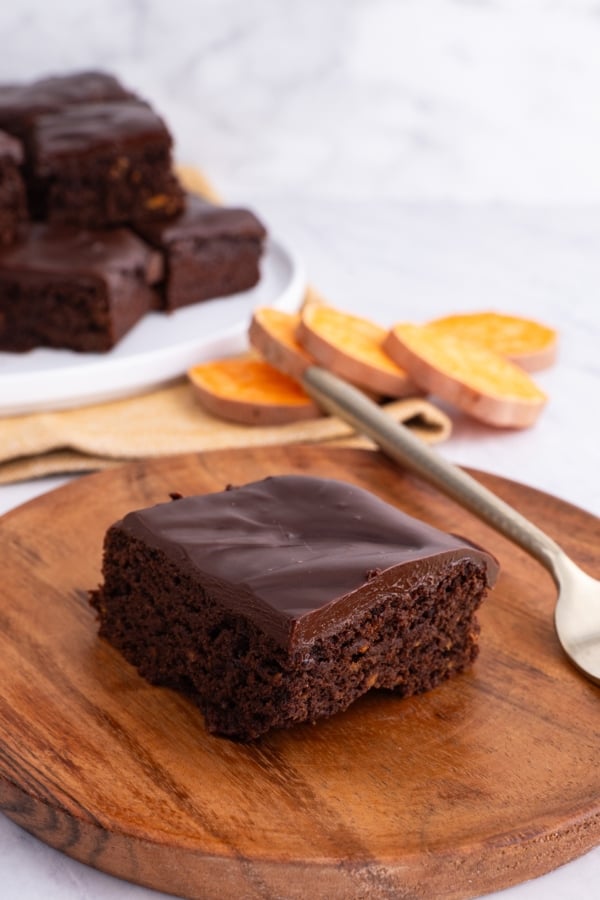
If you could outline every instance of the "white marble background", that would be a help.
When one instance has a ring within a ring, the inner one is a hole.
[[[21,0],[0,6],[0,79],[28,78],[37,73],[96,65],[110,66],[167,111],[183,155],[204,163],[230,195],[252,190],[280,193],[294,190],[332,196],[587,204],[600,201],[600,102],[600,3],[592,0],[228,0]]]
[[[458,310],[489,308],[528,313],[560,328],[561,362],[537,378],[552,400],[537,426],[523,433],[495,432],[456,417],[453,439],[442,450],[449,458],[527,482],[600,514],[599,442],[600,428],[600,0],[268,0],[17,0],[0,4],[0,81],[20,80],[51,72],[96,66],[113,70],[162,110],[176,138],[178,158],[203,165],[227,200],[251,202],[277,233],[285,235],[304,257],[312,280],[337,305],[371,314],[385,324],[401,318],[421,319]],[[66,860],[0,817],[0,899],[5,900],[120,900],[156,896]],[[598,900],[600,879],[600,849],[544,878],[502,893],[506,900]],[[0,511],[42,490],[39,483],[0,489]]]

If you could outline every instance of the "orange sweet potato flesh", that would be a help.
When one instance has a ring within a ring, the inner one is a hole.
[[[193,166],[179,164],[175,166],[176,174],[185,190],[198,195],[211,202],[217,205],[221,204],[222,199],[213,186],[206,178],[200,170]]]
[[[207,411],[216,416],[245,425],[278,425],[314,418],[321,415],[321,411],[296,381],[281,373],[263,360],[247,357],[239,358],[235,357],[197,365],[188,371],[188,376],[201,403]]]
[[[525,371],[499,354],[480,344],[441,331],[436,326],[400,324],[393,327],[385,340],[386,352],[408,371],[418,385],[483,422],[499,427],[523,428],[534,424],[546,401],[546,397]]]
[[[303,347],[320,365],[352,383],[373,393],[391,397],[405,397],[419,392],[406,372],[385,353],[382,346],[386,335],[386,330],[367,319],[352,315],[323,304],[316,304],[305,307],[297,331],[298,340]]]
[[[300,315],[286,312],[270,307],[260,307],[255,310],[251,322],[248,335],[251,344],[261,355],[268,362],[277,369],[295,379],[300,379],[306,367],[315,361],[303,348],[296,337],[296,332],[300,322]]]
[[[536,321],[517,316],[485,311],[472,313],[452,315],[436,319],[428,324],[441,332],[477,342],[513,361],[529,372],[538,371],[549,366],[555,361],[557,353],[557,333],[552,329]]]

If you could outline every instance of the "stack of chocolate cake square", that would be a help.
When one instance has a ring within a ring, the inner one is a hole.
[[[262,223],[248,210],[219,207],[185,193],[172,169],[172,138],[162,118],[143,100],[124,88],[114,77],[99,71],[46,78],[27,84],[0,86],[0,350],[22,352],[41,346],[85,352],[108,352],[148,311],[166,311],[252,288],[259,280],[259,263],[266,233]]]

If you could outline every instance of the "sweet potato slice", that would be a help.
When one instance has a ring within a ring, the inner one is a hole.
[[[298,341],[311,356],[325,368],[356,385],[378,394],[390,397],[404,397],[418,392],[414,383],[408,376],[405,370],[395,363],[383,350],[382,345],[386,335],[386,330],[367,319],[345,313],[327,305],[311,304],[303,310],[297,332]]]
[[[242,424],[253,425],[277,425],[314,418],[322,415],[319,408],[296,381],[278,371],[265,361],[249,357],[235,357],[197,365],[188,371],[188,376],[203,407],[213,415]]]
[[[418,385],[485,423],[500,427],[522,428],[534,424],[546,401],[546,397],[524,370],[502,356],[475,342],[459,338],[452,334],[444,333],[434,326],[401,324],[392,327],[385,341],[386,352],[408,371]]]
[[[306,367],[314,361],[310,355],[306,352],[296,338],[296,331],[300,322],[300,315],[281,311],[270,307],[260,307],[254,311],[249,330],[249,339],[251,344],[261,355],[268,362],[280,371],[296,379],[300,379]]]
[[[538,371],[552,365],[557,356],[557,335],[556,331],[536,321],[517,316],[487,312],[481,312],[453,315],[434,320],[428,324],[442,332],[475,341],[504,356],[530,372]]]

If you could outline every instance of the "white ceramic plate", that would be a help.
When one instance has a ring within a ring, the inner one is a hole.
[[[261,266],[261,277],[257,286],[249,291],[185,308],[171,314],[150,313],[112,350],[105,354],[78,354],[68,350],[37,349],[24,354],[0,353],[0,416],[17,415],[37,411],[73,407],[119,398],[153,388],[179,376],[196,363],[243,350],[247,346],[246,333],[252,310],[258,305],[268,305],[291,311],[297,309],[307,285],[303,267],[292,251],[279,242],[271,239],[267,243]]]

